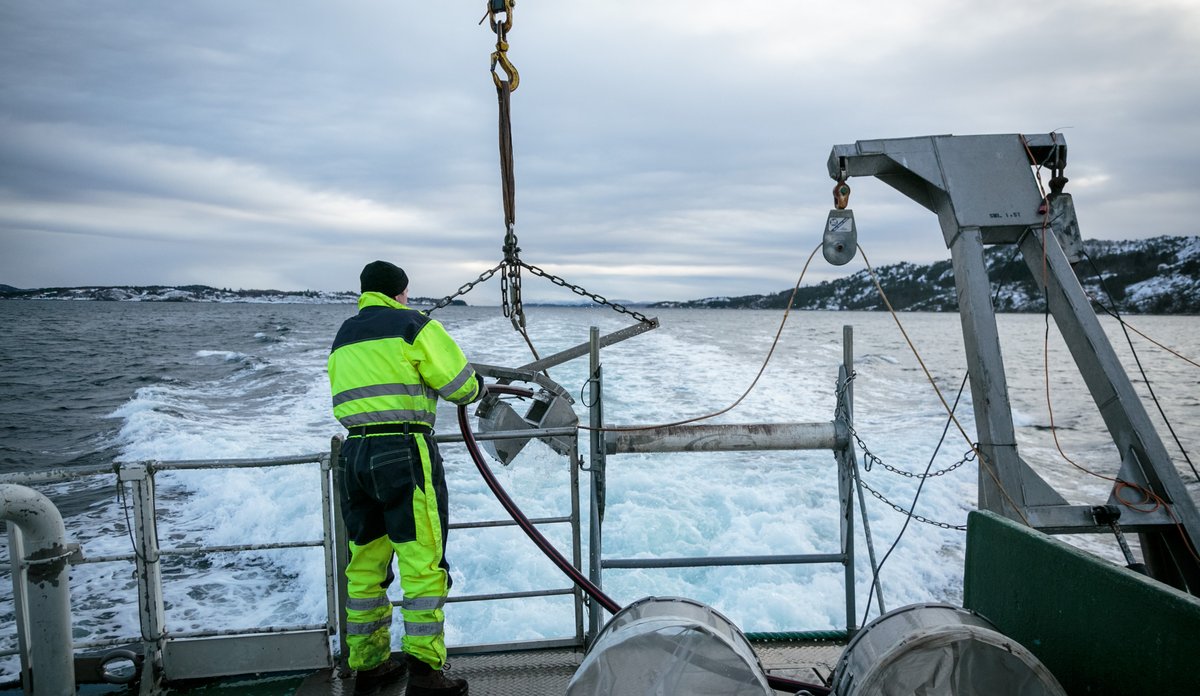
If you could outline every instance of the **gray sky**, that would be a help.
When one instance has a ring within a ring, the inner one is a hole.
[[[832,200],[825,162],[833,145],[865,139],[944,134],[1063,132],[1071,149],[1068,171],[1084,237],[1114,239],[1197,233],[1200,199],[1200,7],[1194,0],[1011,0],[1001,3],[937,0],[832,2],[612,0],[598,4],[518,0],[508,52],[522,79],[512,99],[518,232],[523,259],[610,298],[653,300],[774,292],[791,286],[819,237]],[[485,1],[389,2],[39,2],[14,0],[0,4],[0,282],[19,287],[196,283],[235,288],[356,290],[358,270],[375,257],[392,260],[408,269],[414,295],[446,295],[500,261],[503,237],[494,89],[488,68],[495,35],[481,25]],[[947,258],[935,217],[877,181],[854,178],[852,200],[862,244],[875,264]],[[562,290],[526,275],[525,299],[560,299]],[[863,266],[829,267],[819,257],[805,282],[833,279]],[[497,278],[467,296],[473,305],[499,302]]]

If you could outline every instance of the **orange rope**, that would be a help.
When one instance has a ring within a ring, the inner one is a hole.
[[[1057,434],[1050,389],[1048,336],[1049,332],[1049,301],[1047,296],[1046,318],[1046,326],[1043,343],[1043,360],[1046,401],[1051,433],[1057,450],[1064,460],[1084,473],[1114,483],[1113,495],[1124,507],[1139,513],[1151,513],[1162,507],[1174,523],[1187,549],[1194,559],[1200,562],[1200,558],[1181,523],[1169,505],[1155,492],[1142,486],[1121,479],[1100,474],[1078,464],[1065,453]],[[1048,279],[1047,230],[1049,223],[1049,208],[1047,198],[1041,177],[1041,165],[1037,164],[1034,168],[1044,208],[1041,232],[1043,279],[1044,292],[1049,288]],[[1142,493],[1143,501],[1131,502],[1124,499],[1120,494],[1126,487]],[[1031,161],[1035,161],[1028,144],[1022,135],[1021,140]],[[1145,509],[1139,507],[1152,500],[1154,504],[1153,508]],[[1164,346],[1146,337],[1157,345],[1167,350]]]
[[[938,387],[935,380],[916,347],[903,326],[895,310],[883,289],[880,282],[861,245],[858,245],[858,251],[862,256],[876,288],[893,319],[926,376],[935,393],[951,419],[970,447],[975,452],[980,464],[992,479],[1003,496],[1025,524],[1032,527],[1032,525],[1000,481],[993,467],[970,437],[955,415],[954,410],[949,404]]]
[[[751,383],[738,399],[728,406],[716,412],[663,424],[642,426],[601,427],[597,428],[579,425],[579,429],[583,430],[601,432],[627,432],[651,430],[688,424],[712,418],[728,412],[737,407],[753,390],[764,373],[778,344],[803,279],[817,251],[821,249],[822,244],[818,244],[810,254],[794,287],[779,326],[769,350],[757,374]]]

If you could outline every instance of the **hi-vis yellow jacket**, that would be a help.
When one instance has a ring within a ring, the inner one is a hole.
[[[358,300],[359,313],[343,323],[334,341],[328,363],[334,415],[346,427],[384,423],[420,423],[433,427],[438,395],[460,405],[472,402],[479,397],[480,387],[475,373],[459,347],[439,322],[378,292],[366,292]]]

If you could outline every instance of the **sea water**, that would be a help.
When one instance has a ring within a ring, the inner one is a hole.
[[[0,472],[105,466],[126,462],[275,457],[327,452],[332,436],[344,432],[331,414],[325,364],[332,336],[353,305],[328,305],[0,301]],[[946,411],[926,374],[953,404],[966,370],[959,319],[955,314],[903,314],[899,317],[925,364],[923,368],[888,313],[792,312],[764,369],[782,311],[659,310],[662,327],[602,350],[605,422],[612,425],[655,425],[709,414],[729,407],[763,374],[739,406],[709,423],[826,422],[833,420],[845,325],[853,326],[855,428],[873,455],[892,467],[916,473],[947,469],[962,460],[971,445],[953,424],[947,429]],[[602,551],[605,558],[837,553],[839,532],[836,468],[831,452],[747,452],[609,456]],[[1040,315],[999,316],[1020,454],[1073,503],[1104,503],[1111,483],[1118,467],[1118,457],[1063,343]],[[156,475],[160,542],[163,548],[318,540],[322,537],[319,466],[312,464],[258,470],[164,471]],[[165,557],[163,564],[167,627],[174,633],[324,623],[324,564],[319,548]],[[845,627],[845,594],[841,566],[791,565],[605,571],[605,590],[621,604],[652,594],[686,596],[717,607],[745,631],[800,631]],[[872,494],[865,499],[878,558],[905,531],[880,574],[886,605],[961,600],[964,522],[976,499],[977,466],[970,462],[926,481],[915,512],[936,524],[912,521]],[[447,548],[457,595],[565,588],[569,583],[516,528],[454,529]],[[453,644],[568,637],[575,631],[570,597],[449,604],[446,639]],[[70,575],[76,642],[139,636],[132,563],[75,565]],[[63,509],[69,536],[90,557],[131,553],[127,506],[110,477],[37,487]],[[567,459],[535,441],[510,466],[492,465],[503,484],[530,518],[564,516],[571,508]],[[1134,335],[1134,345],[1158,401],[1190,455],[1200,436],[1200,370]],[[447,307],[435,313],[474,362],[515,367],[533,360],[527,346],[496,307]],[[591,325],[606,333],[632,324],[630,318],[605,309],[529,307],[529,336],[542,356],[585,342]],[[445,444],[452,523],[506,518],[460,445]],[[1187,317],[1132,317],[1132,325],[1195,361],[1200,354],[1200,329]],[[1118,324],[1105,318],[1104,325],[1195,498],[1196,480],[1167,431]],[[867,484],[902,508],[911,508],[918,481],[875,465],[861,474]],[[550,376],[572,394],[582,423],[587,424],[587,357],[550,369]],[[857,557],[855,592],[860,624],[872,577],[856,509]],[[0,650],[16,647],[10,579],[0,576]],[[1122,558],[1111,536],[1081,536],[1071,541],[1108,559]],[[955,414],[972,438],[974,424],[968,388]],[[565,524],[542,530],[568,556],[571,541]],[[439,433],[457,432],[456,409],[445,404],[438,417]],[[16,659],[0,662],[0,678],[15,679]],[[1059,445],[1050,430],[1049,397]]]

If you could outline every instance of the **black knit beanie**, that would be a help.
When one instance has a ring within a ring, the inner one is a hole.
[[[408,286],[408,279],[404,270],[393,264],[379,259],[366,265],[360,275],[361,292],[379,292],[389,297],[394,297],[404,292]]]

